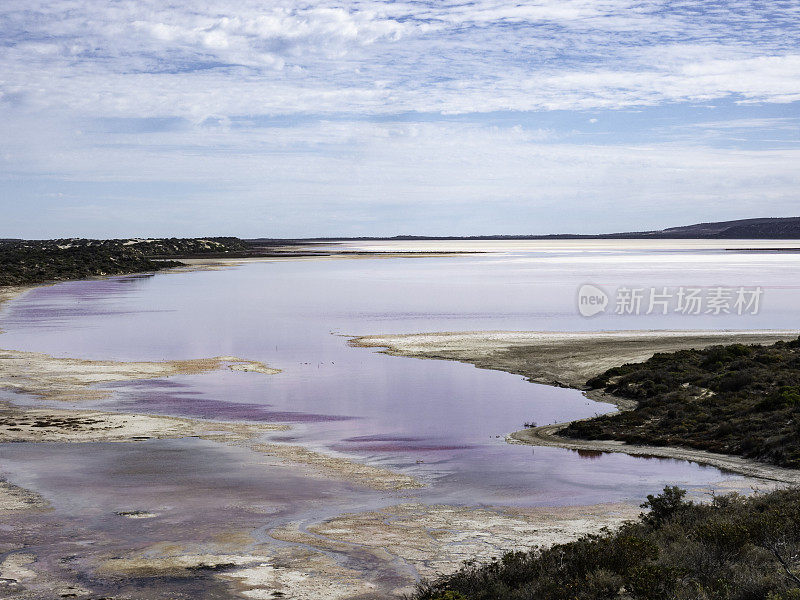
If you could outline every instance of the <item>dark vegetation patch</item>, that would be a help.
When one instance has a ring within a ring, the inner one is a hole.
[[[4,428],[8,430],[20,431],[22,427],[31,428],[53,428],[61,430],[78,431],[87,428],[93,429],[95,425],[102,424],[102,420],[93,418],[65,416],[61,417],[48,416],[44,417],[30,417],[23,414],[18,414],[11,416],[0,416],[0,428]]]
[[[68,239],[57,240],[14,241],[0,241],[0,285],[20,285],[92,277],[156,271],[182,264],[173,258],[200,256],[227,256],[249,251],[250,245],[237,238],[169,239],[129,240],[122,239],[108,240]]]
[[[724,600],[800,600],[800,489],[783,490],[747,498],[736,495],[717,496],[709,505],[684,501],[684,490],[668,486],[660,496],[650,496],[643,506],[648,512],[614,532],[606,531],[544,550],[515,551],[484,564],[468,562],[454,574],[420,584],[414,600]]]
[[[588,381],[589,387],[639,402],[635,410],[572,423],[558,434],[587,440],[619,440],[633,444],[689,447],[717,453],[736,455],[790,468],[800,468],[800,339],[788,342],[779,342],[768,346],[739,344],[656,354],[645,362],[613,368]]]

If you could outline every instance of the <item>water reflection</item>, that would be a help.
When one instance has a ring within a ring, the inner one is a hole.
[[[647,245],[571,244],[482,245],[500,252],[457,257],[259,262],[228,270],[68,283],[36,290],[10,305],[2,316],[2,346],[66,356],[126,360],[195,358],[230,354],[266,362],[283,370],[278,376],[222,372],[119,385],[113,398],[95,405],[106,409],[233,420],[290,422],[293,431],[272,434],[271,441],[299,443],[413,473],[432,484],[418,495],[435,501],[470,497],[470,502],[526,504],[591,502],[641,497],[668,482],[699,485],[727,477],[718,471],[678,461],[649,461],[642,458],[507,445],[503,436],[532,420],[544,425],[606,412],[612,407],[591,402],[575,391],[530,384],[516,375],[476,369],[466,364],[389,357],[367,349],[350,348],[338,333],[356,334],[476,330],[554,330],[746,328],[788,328],[800,326],[797,310],[798,290],[783,284],[798,279],[797,255],[726,252],[720,245],[674,242]],[[619,285],[711,285],[731,283],[765,287],[764,309],[760,315],[687,318],[681,315],[579,317],[575,308],[575,290],[587,281]]]

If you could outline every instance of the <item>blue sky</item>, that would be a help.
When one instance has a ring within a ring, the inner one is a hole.
[[[288,1],[208,0],[201,2],[53,0],[3,0],[0,13],[0,237],[206,235],[275,236],[435,234],[450,235],[617,231],[759,216],[796,216],[800,186],[800,2],[569,0],[518,3],[491,1]]]

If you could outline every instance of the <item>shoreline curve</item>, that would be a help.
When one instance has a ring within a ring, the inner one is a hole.
[[[522,331],[444,332],[415,334],[348,336],[350,346],[377,349],[387,355],[424,359],[451,360],[472,364],[478,368],[498,370],[520,375],[533,383],[575,389],[591,400],[612,403],[621,411],[635,409],[635,402],[607,394],[599,390],[587,390],[584,385],[587,380],[614,366],[647,360],[655,353],[733,343],[771,343],[796,339],[797,331],[788,330],[693,331],[686,330],[650,331],[563,332]],[[685,447],[632,445],[619,441],[577,440],[556,435],[568,422],[515,431],[506,436],[507,443],[555,447],[578,451],[613,452],[637,456],[682,460],[715,467],[721,470],[755,478],[790,484],[800,484],[800,470],[787,469],[732,455],[717,454]]]

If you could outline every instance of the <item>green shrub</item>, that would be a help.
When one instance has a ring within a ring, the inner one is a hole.
[[[671,518],[684,507],[689,506],[684,500],[686,491],[676,486],[665,486],[663,492],[657,496],[651,495],[647,495],[647,501],[640,506],[650,511],[643,518],[644,522],[656,527],[660,526]]]
[[[421,581],[413,600],[637,600],[800,600],[797,557],[800,553],[800,489],[793,488],[747,498],[733,494],[714,498],[710,504],[697,504],[686,501],[684,490],[667,486],[660,495],[650,496],[645,504],[650,512],[612,532],[604,532],[543,550],[516,551],[485,564],[468,563],[457,572],[432,581]]]
[[[800,467],[800,340],[781,342],[769,346],[747,345],[714,346],[703,350],[687,350],[671,353],[659,353],[643,363],[622,365],[593,378],[587,385],[613,395],[636,400],[637,406],[634,410],[568,425],[560,434],[569,437],[596,440],[600,439],[655,446],[676,445],[687,446],[711,452],[738,455],[788,467]]]
[[[436,596],[431,600],[468,600],[467,597],[460,593],[448,590]]]

